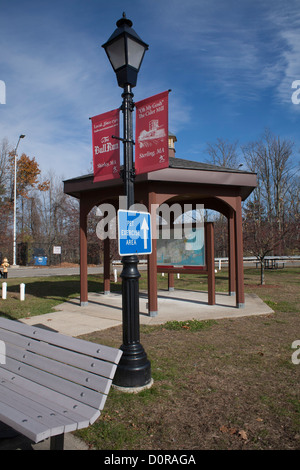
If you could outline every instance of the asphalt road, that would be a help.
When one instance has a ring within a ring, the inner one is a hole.
[[[66,275],[80,275],[80,270],[79,266],[75,267],[25,267],[10,267],[8,271],[8,278],[12,278],[37,277],[44,277]],[[88,274],[96,274],[103,273],[103,267],[88,267]]]

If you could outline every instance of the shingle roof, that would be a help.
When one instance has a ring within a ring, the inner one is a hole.
[[[169,157],[169,168],[187,169],[207,171],[229,172],[234,173],[248,173],[243,170],[228,168],[207,163],[200,162],[174,157]],[[93,177],[93,173],[82,175],[71,179],[73,180],[89,178]],[[121,170],[123,167],[121,165]]]
[[[183,159],[175,157],[170,157],[169,160],[169,167],[172,168],[190,169],[199,170],[227,172],[240,172],[245,173],[245,171],[243,170],[228,168],[207,163],[200,162]]]

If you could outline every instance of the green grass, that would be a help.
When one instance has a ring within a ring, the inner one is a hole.
[[[7,300],[0,299],[0,314],[8,318],[17,319],[23,318],[29,315],[33,316],[51,312],[55,306],[74,296],[78,293],[78,287],[79,281],[74,277],[57,276],[57,277],[46,278],[41,277],[37,278],[15,278],[7,280]],[[25,301],[20,302],[20,283],[25,283]]]
[[[7,279],[7,300],[0,299],[0,315],[13,319],[16,319],[48,313],[52,312],[54,307],[66,301],[71,298],[79,297],[80,293],[80,276],[54,276],[52,277],[18,278]],[[90,275],[88,278],[88,288],[90,292],[103,292],[103,285],[102,276],[98,275]],[[20,284],[25,283],[25,301],[20,302]],[[112,283],[111,290],[120,290],[120,285]]]
[[[201,321],[194,319],[190,320],[184,321],[169,321],[161,325],[156,325],[152,326],[146,325],[141,325],[141,330],[144,334],[149,333],[163,329],[178,331],[183,329],[184,330],[189,330],[193,332],[205,329],[211,327],[216,322],[213,320],[209,320]]]

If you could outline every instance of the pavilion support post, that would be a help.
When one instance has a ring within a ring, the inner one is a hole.
[[[168,275],[168,291],[170,292],[174,291],[174,273],[169,272]],[[174,231],[174,211],[171,211],[170,214],[170,222],[169,220],[170,226],[170,234],[173,228]]]
[[[107,237],[104,240],[104,294],[107,295],[110,293],[110,239],[111,238]]]
[[[244,290],[244,283],[243,260],[243,246],[242,223],[242,216],[241,201],[241,197],[237,197],[237,201],[235,215],[235,230],[236,252],[236,307],[240,308],[244,307],[245,303]]]
[[[235,241],[234,218],[234,213],[232,210],[228,218],[228,258],[229,262],[228,266],[229,288],[229,295],[234,297],[236,290],[236,275],[235,270],[236,266],[235,255],[236,255],[235,250],[235,246],[236,242]]]
[[[207,222],[205,225],[205,229],[206,251],[206,261],[208,273],[208,305],[215,305],[215,285],[214,262],[214,227],[212,222]]]
[[[169,272],[168,275],[168,291],[174,291],[174,273]]]
[[[87,210],[83,200],[81,198],[80,203],[80,306],[88,306],[88,293],[87,260]]]
[[[157,290],[157,251],[156,228],[156,208],[159,206],[156,203],[156,193],[150,192],[148,195],[148,210],[151,215],[152,237],[152,253],[148,257],[148,312],[150,317],[155,317],[158,313]]]

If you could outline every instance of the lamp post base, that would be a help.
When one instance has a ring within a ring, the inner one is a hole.
[[[137,387],[124,387],[116,385],[113,382],[112,387],[119,391],[126,393],[128,393],[135,394],[147,389],[151,388],[154,382],[152,378],[151,378],[150,382],[147,384],[143,386]]]
[[[123,345],[119,348],[123,351],[123,354],[114,377],[113,384],[120,387],[130,388],[143,387],[151,383],[151,364],[147,357],[143,347],[140,343],[133,345]]]
[[[139,280],[140,274],[137,268],[138,260],[137,256],[132,255],[130,256],[124,256],[122,260],[123,266],[123,270],[121,274],[122,282],[122,303],[123,325],[123,343],[120,348],[123,352],[122,356],[117,369],[113,382],[113,384],[122,387],[139,387],[147,385],[151,380],[151,364],[143,347],[140,343],[139,332]]]

